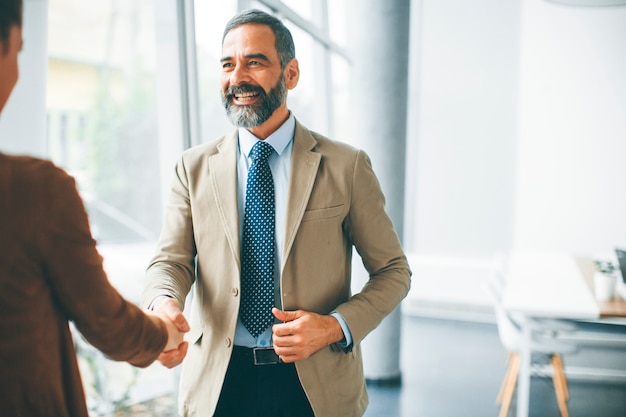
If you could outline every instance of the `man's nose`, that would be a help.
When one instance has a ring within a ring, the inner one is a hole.
[[[246,83],[250,81],[249,73],[246,68],[242,65],[236,65],[230,75],[230,84],[236,86]]]

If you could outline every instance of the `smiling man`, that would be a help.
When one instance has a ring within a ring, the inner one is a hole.
[[[288,60],[280,57],[275,46],[275,35],[271,27],[261,24],[248,24],[235,27],[226,34],[223,41],[222,74],[221,81],[223,102],[230,120],[235,126],[249,129],[258,139],[265,139],[287,120],[289,113],[286,103],[288,89],[292,89],[297,85],[299,74],[298,62],[293,47],[289,48],[285,55],[294,57]]]
[[[299,72],[297,60],[292,59],[285,63],[285,72],[277,51],[272,44],[274,36],[271,28],[264,25],[252,24],[245,27],[240,26],[230,31],[224,39],[223,50],[225,56],[221,59],[222,67],[222,99],[230,121],[236,126],[247,128],[256,136],[263,139],[262,135],[269,132],[258,131],[258,127],[273,118],[272,122],[268,123],[270,129],[275,129],[285,121],[289,114],[286,106],[287,90],[293,88],[297,84]],[[289,86],[287,86],[285,74],[288,70]]]
[[[328,416],[357,417],[363,415],[368,403],[359,344],[405,297],[410,287],[410,269],[384,205],[384,197],[366,153],[313,132],[301,125],[287,107],[287,93],[297,86],[300,71],[291,34],[278,18],[257,10],[247,10],[235,16],[227,24],[222,41],[221,86],[224,108],[237,130],[211,143],[186,150],[178,162],[157,252],[149,266],[142,304],[179,320],[188,292],[194,292],[190,321],[190,343],[188,351],[174,350],[161,355],[161,363],[171,367],[183,362],[180,389],[179,409],[181,416],[289,416],[293,417]],[[351,295],[351,256],[355,247],[369,272],[370,280],[358,294]]]

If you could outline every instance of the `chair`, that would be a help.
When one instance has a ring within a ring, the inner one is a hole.
[[[500,341],[508,352],[508,366],[505,377],[495,402],[501,406],[499,417],[507,417],[518,377],[520,362],[519,352],[523,342],[521,324],[521,318],[511,314],[504,310],[502,303],[502,292],[504,285],[505,276],[502,269],[496,267],[496,274],[487,282],[489,292],[492,297]],[[573,324],[560,320],[548,320],[530,319],[532,333],[531,352],[546,353],[550,359],[550,363],[553,369],[553,382],[558,404],[562,417],[569,417],[566,403],[569,395],[561,354],[570,353],[577,351],[577,346],[570,343],[564,343],[555,339],[560,332],[568,332],[576,329]]]

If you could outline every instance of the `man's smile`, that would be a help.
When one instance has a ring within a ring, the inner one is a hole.
[[[233,94],[234,100],[242,104],[248,104],[254,101],[259,97],[259,93],[257,92],[239,92],[241,93],[237,93]]]

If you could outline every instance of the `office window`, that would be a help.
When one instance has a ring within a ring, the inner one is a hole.
[[[282,3],[287,7],[291,9],[295,12],[301,17],[310,21],[315,20],[315,6],[322,4],[326,2],[326,0],[282,0]],[[263,1],[258,2],[263,4]]]
[[[161,221],[161,193],[159,180],[157,133],[154,13],[152,0],[82,2],[75,0],[50,0],[48,104],[49,123],[48,136],[48,156],[75,176],[89,213],[94,235],[100,243],[129,243],[155,240]]]
[[[221,72],[220,60],[221,56],[221,43],[224,26],[227,22],[237,11],[237,0],[222,0],[218,8],[214,3],[201,0],[196,0],[194,4],[195,18],[196,56],[197,64],[198,90],[201,135],[200,142],[208,142],[216,139],[233,129],[226,116],[221,100],[220,76]]]
[[[166,145],[163,141],[180,141],[181,135],[164,134],[161,130],[164,123],[159,107],[164,90],[171,91],[171,85],[178,81],[163,75],[164,67],[157,64],[158,55],[170,50],[160,46],[165,33],[171,21],[160,17],[177,14],[160,10],[165,3],[152,0],[101,0],[96,2],[77,0],[49,0],[47,106],[48,110],[47,155],[74,176],[89,215],[92,230],[104,259],[105,268],[112,284],[130,301],[138,303],[143,285],[145,270],[153,253],[162,222],[163,197],[169,188],[162,185],[170,182],[174,164],[163,164],[163,147],[182,148],[182,144]],[[125,363],[111,362],[76,335],[80,366],[90,411],[98,415],[108,415],[115,409],[174,392],[176,385],[175,374],[156,363],[147,369],[138,370]],[[176,105],[179,97],[171,97],[172,106]],[[171,107],[165,114],[177,115]],[[179,62],[174,50],[172,62]]]

